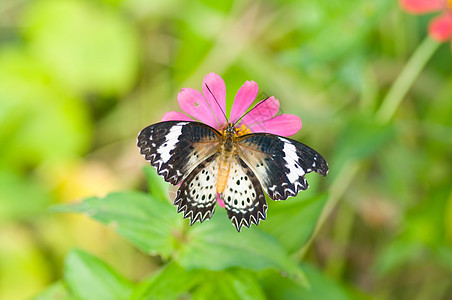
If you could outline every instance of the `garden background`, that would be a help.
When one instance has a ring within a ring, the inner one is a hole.
[[[396,0],[275,1],[141,0],[1,0],[0,5],[0,299],[206,299],[213,296],[224,299],[452,299],[452,57],[449,43],[438,44],[428,37],[428,25],[433,15],[414,16],[403,11]],[[200,90],[202,78],[213,71],[225,79],[229,109],[236,92],[247,79],[259,83],[260,99],[273,95],[281,101],[281,112],[300,115],[304,127],[294,138],[318,150],[329,162],[330,172],[325,180],[317,174],[308,174],[309,189],[284,202],[269,201],[267,220],[237,233],[220,206],[211,220],[189,227],[168,199],[169,184],[163,183],[139,153],[135,138],[141,129],[160,120],[165,111],[179,110],[175,96],[184,86]]]

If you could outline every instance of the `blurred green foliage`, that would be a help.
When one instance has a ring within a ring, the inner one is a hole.
[[[452,106],[451,48],[446,43],[436,50],[414,83],[405,83],[409,90],[389,122],[378,122],[375,115],[426,35],[430,16],[406,16],[393,0],[357,1],[247,0],[243,1],[125,0],[4,0],[0,2],[0,299],[9,299],[211,299],[449,299],[452,294]],[[312,174],[308,175],[311,188],[286,202],[270,202],[266,221],[237,233],[220,207],[211,220],[190,227],[169,201],[168,186],[148,166],[141,172],[144,161],[135,146],[136,134],[147,125],[158,121],[165,111],[178,110],[176,96],[181,87],[200,89],[203,76],[211,71],[220,74],[227,84],[227,105],[230,109],[236,90],[248,79],[259,83],[260,99],[273,94],[281,101],[281,112],[300,115],[304,128],[294,137],[315,148],[328,160],[331,171],[326,180]]]

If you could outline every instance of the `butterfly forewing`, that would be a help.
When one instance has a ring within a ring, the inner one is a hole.
[[[219,153],[217,152],[198,164],[196,167],[183,182],[178,190],[174,204],[178,206],[178,212],[183,212],[184,218],[190,218],[190,226],[197,221],[203,222],[206,219],[210,219],[214,211],[217,198],[216,185],[219,161]]]
[[[308,185],[304,174],[314,171],[326,177],[328,171],[328,167],[324,158],[314,150],[307,146],[294,140],[266,133],[256,133],[242,136],[238,140],[239,152],[245,162],[256,174],[270,198],[274,200],[284,200],[291,196],[297,195],[299,191],[307,189]]]
[[[178,207],[177,211],[183,213],[184,218],[190,218],[190,224],[208,219],[213,215],[217,198],[217,182],[220,166],[227,157],[232,155],[224,188],[219,189],[229,217],[239,232],[243,226],[249,227],[252,223],[257,224],[266,218],[267,205],[264,190],[272,200],[284,200],[291,196],[297,195],[299,191],[307,189],[305,174],[313,171],[325,176],[329,170],[326,161],[319,153],[305,145],[294,140],[266,133],[255,133],[237,137],[233,127],[228,127],[232,132],[225,131],[224,135],[208,125],[199,122],[167,121],[148,126],[138,135],[138,145],[142,154],[165,180],[175,185],[180,184],[174,203]]]
[[[238,231],[240,231],[243,225],[249,227],[253,223],[257,225],[262,218],[263,221],[266,217],[267,204],[265,198],[265,196],[258,179],[251,169],[250,169],[237,154],[231,164],[228,181],[224,190],[221,196],[224,201],[228,215]]]
[[[137,144],[145,158],[156,168],[159,175],[163,176],[165,180],[173,184],[178,184],[201,162],[208,157],[213,154],[221,141],[221,134],[211,127],[201,123],[195,122],[168,121],[151,125],[142,130],[139,134]]]

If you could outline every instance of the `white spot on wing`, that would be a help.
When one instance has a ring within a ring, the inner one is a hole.
[[[297,181],[298,181],[299,177],[305,175],[305,171],[301,167],[298,162],[299,157],[296,153],[296,147],[288,141],[282,138],[279,139],[284,142],[284,146],[283,150],[284,154],[285,154],[284,159],[286,162],[285,166],[289,172],[286,175],[290,182],[293,183]]]
[[[182,126],[188,124],[188,122],[180,122],[175,125],[171,128],[169,132],[166,136],[166,140],[157,150],[157,151],[160,155],[161,159],[161,162],[166,163],[171,157],[170,152],[175,148],[177,143],[178,143],[179,139],[178,139],[182,132]]]
[[[226,206],[233,210],[233,211],[237,213],[241,211],[243,212],[248,210],[252,210],[254,206],[259,203],[256,201],[257,193],[250,179],[243,170],[239,164],[232,162],[228,180],[225,189],[222,194],[222,198],[225,202]]]
[[[192,181],[189,183],[189,187],[192,200],[194,205],[201,207],[207,206],[210,203],[216,201],[216,186],[218,162],[212,162],[207,167],[194,177]]]

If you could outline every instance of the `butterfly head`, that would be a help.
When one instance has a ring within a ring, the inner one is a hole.
[[[238,137],[247,134],[251,133],[251,129],[247,128],[245,124],[243,124],[240,126],[236,127],[236,123],[228,123],[228,124],[222,131],[223,135],[226,137]]]
[[[227,127],[224,130],[224,135],[227,137],[232,137],[236,135],[236,130],[233,123],[228,123]]]

